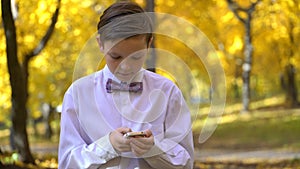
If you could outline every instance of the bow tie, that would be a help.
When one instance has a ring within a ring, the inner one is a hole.
[[[109,78],[106,84],[106,87],[107,93],[112,93],[113,90],[118,91],[122,91],[137,92],[141,92],[143,90],[143,86],[142,82],[133,82],[128,84],[126,83],[119,83]]]

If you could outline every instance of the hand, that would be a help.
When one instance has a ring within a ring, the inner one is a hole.
[[[130,140],[123,137],[124,134],[128,132],[131,132],[131,129],[126,127],[120,127],[122,128],[117,128],[115,131],[111,132],[109,138],[112,145],[115,150],[119,152],[126,152],[131,151],[130,142]]]
[[[150,130],[146,130],[145,133],[146,133],[146,137],[142,137],[130,138],[130,142],[131,150],[137,157],[141,156],[148,152],[154,145],[154,136],[153,136],[151,131]]]

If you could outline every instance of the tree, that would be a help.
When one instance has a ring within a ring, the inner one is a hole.
[[[41,40],[35,48],[24,56],[22,62],[20,63],[18,55],[18,50],[16,30],[14,19],[12,13],[11,5],[11,1],[3,0],[1,2],[3,23],[5,32],[6,42],[7,64],[10,77],[11,92],[11,100],[12,104],[11,117],[12,122],[11,133],[11,144],[20,154],[22,161],[26,163],[34,163],[33,157],[30,151],[26,127],[27,114],[26,105],[28,98],[28,79],[29,75],[28,70],[29,63],[31,59],[39,54],[46,45],[50,38],[54,30],[58,17],[60,6],[60,0],[58,0],[58,4],[56,9],[52,17],[52,21],[45,34]]]
[[[297,107],[299,103],[298,102],[297,95],[297,88],[295,82],[296,84],[296,78],[295,73],[296,75],[295,66],[291,63],[287,65],[286,64],[284,71],[284,88],[286,97],[285,100],[285,106],[289,108]]]
[[[288,5],[286,5],[288,9],[287,11],[290,13],[286,14],[287,21],[285,26],[287,30],[288,40],[291,47],[289,48],[288,55],[288,59],[287,63],[284,67],[284,80],[285,86],[284,88],[286,97],[285,99],[285,103],[286,107],[292,108],[293,107],[297,107],[299,103],[298,102],[298,95],[296,83],[295,68],[294,64],[292,62],[292,58],[295,56],[297,45],[295,38],[295,34],[294,33],[297,28],[294,22],[298,20],[299,12],[300,14],[299,8],[296,7],[299,5],[297,1],[294,0],[289,3],[285,3]]]
[[[242,73],[243,80],[242,96],[243,104],[243,111],[247,111],[249,110],[250,98],[250,78],[252,63],[253,50],[252,43],[251,29],[252,13],[254,12],[255,8],[259,1],[252,3],[251,4],[248,8],[244,8],[238,5],[235,1],[231,0],[227,0],[230,9],[234,14],[237,18],[239,20],[243,23],[245,29],[244,42],[245,47],[244,48],[244,53],[243,74]],[[242,15],[241,12],[242,12],[246,15],[245,19]]]
[[[149,59],[147,59],[146,64],[148,68],[155,72],[155,65],[156,59],[157,55],[156,57],[155,44],[155,40],[153,39],[151,46],[152,49],[150,55]],[[146,4],[145,9],[147,12],[154,12],[155,10],[155,4],[154,0],[146,0]],[[150,16],[153,22],[153,29],[155,29],[155,15],[152,15]]]

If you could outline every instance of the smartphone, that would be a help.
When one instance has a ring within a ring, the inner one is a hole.
[[[129,132],[125,134],[124,135],[125,138],[136,137],[145,137],[146,135],[146,133],[142,131],[137,131],[139,132]]]

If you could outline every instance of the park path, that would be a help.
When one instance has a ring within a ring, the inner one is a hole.
[[[195,161],[202,163],[202,162],[207,163],[211,162],[234,163],[257,163],[266,162],[271,163],[286,160],[291,160],[300,159],[300,150],[296,151],[297,150],[274,149],[262,150],[231,150],[209,149],[204,149],[202,150],[195,150]],[[30,146],[33,153],[40,154],[48,154],[57,155],[58,149],[57,144],[35,144]],[[9,145],[1,145],[1,149],[5,151],[9,151]]]
[[[242,150],[231,150],[207,149],[209,150],[205,150],[201,151],[197,150],[195,152],[195,160],[199,162],[241,162],[252,163],[269,162],[271,163],[285,160],[289,160],[300,159],[300,151],[290,150],[275,149],[269,150],[246,150],[248,151]]]

